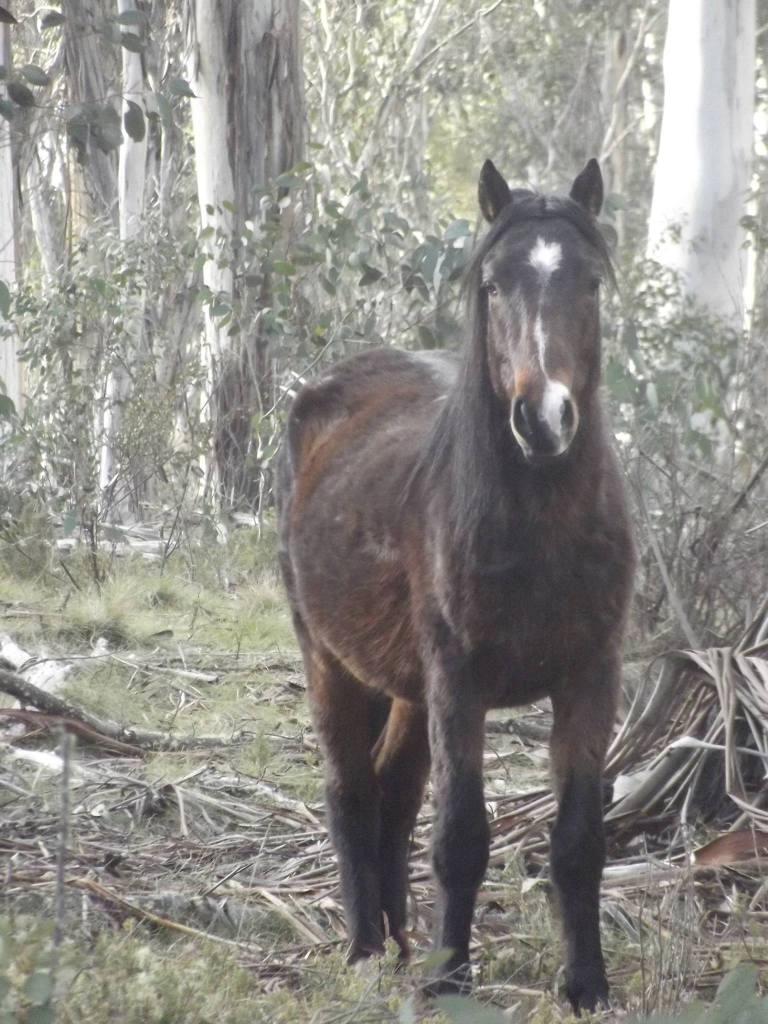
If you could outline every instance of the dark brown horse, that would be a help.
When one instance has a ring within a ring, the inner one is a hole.
[[[602,768],[614,717],[620,669],[620,647],[633,574],[633,549],[620,477],[600,408],[599,285],[612,269],[596,220],[604,192],[598,164],[590,160],[565,199],[511,189],[488,160],[479,184],[480,206],[491,225],[470,266],[471,336],[463,356],[378,349],[348,359],[302,390],[292,407],[281,467],[281,564],[304,659],[314,725],[325,756],[329,826],[338,856],[352,960],[381,951],[388,931],[406,959],[407,852],[431,762],[436,813],[432,856],[438,891],[435,943],[451,952],[431,990],[463,990],[469,982],[469,939],[475,899],[488,862],[489,829],[483,795],[482,761],[485,712],[550,696],[554,714],[550,759],[559,808],[551,840],[551,870],[565,929],[567,994],[575,1009],[593,1009],[608,991],[599,935],[599,888],[605,853],[602,817]]]

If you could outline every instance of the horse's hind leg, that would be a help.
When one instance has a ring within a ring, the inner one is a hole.
[[[374,766],[382,797],[380,842],[381,904],[387,918],[389,933],[399,946],[401,960],[408,960],[409,948],[405,933],[408,872],[408,852],[410,837],[418,814],[429,769],[429,750],[426,707],[397,699],[392,704],[386,727],[374,749]]]
[[[338,858],[342,897],[350,942],[348,960],[352,962],[383,950],[383,924],[380,891],[379,840],[381,828],[379,787],[374,774],[371,752],[373,741],[371,727],[376,715],[376,700],[328,652],[305,646],[305,662],[308,678],[308,693],[313,723],[325,757],[326,801],[329,828]]]
[[[566,993],[575,1011],[594,1010],[599,1002],[607,1000],[608,988],[601,946],[599,924],[600,885],[605,856],[602,796],[602,781],[604,761],[614,719],[618,672],[616,660],[611,658],[578,678],[569,679],[567,685],[552,697],[554,717],[551,745],[551,761],[559,808],[551,839],[551,871],[560,907],[566,948]]]

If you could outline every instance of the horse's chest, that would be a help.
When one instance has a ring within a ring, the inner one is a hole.
[[[556,553],[518,552],[508,566],[474,576],[457,598],[454,614],[458,631],[467,649],[478,652],[478,682],[489,690],[489,700],[494,703],[522,703],[551,690],[565,677],[584,667],[602,650],[623,619],[623,594],[620,575],[601,545],[586,544],[582,547]]]

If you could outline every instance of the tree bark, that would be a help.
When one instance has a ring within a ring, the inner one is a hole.
[[[684,292],[701,306],[739,328],[744,320],[743,290],[745,282],[744,232],[740,224],[750,183],[755,81],[755,0],[671,0],[664,56],[665,99],[649,227],[648,255],[679,273]]]
[[[105,104],[108,100],[108,90],[103,56],[98,34],[94,31],[94,23],[102,14],[99,4],[91,0],[62,0],[62,12],[65,16],[65,70],[70,103],[76,105]],[[70,163],[70,183],[71,230],[74,237],[79,238],[96,216],[106,216],[115,222],[117,213],[117,178],[115,157],[112,152],[106,153],[89,141]]]
[[[130,242],[138,236],[144,216],[144,200],[147,160],[147,129],[143,56],[122,46],[123,138],[118,160],[118,223],[121,242]],[[122,423],[123,410],[131,392],[131,380],[128,368],[128,361],[140,361],[143,353],[143,298],[137,296],[135,308],[126,309],[126,347],[109,368],[106,389],[102,437],[100,452],[100,485],[103,501],[108,509],[110,519],[125,520],[130,508],[128,482],[124,477],[121,489],[115,490],[113,484],[121,469],[116,449]],[[144,132],[142,138],[134,138],[125,128],[125,117],[138,110],[143,118]],[[137,10],[135,0],[117,0],[118,14]]]
[[[5,118],[0,117],[0,281],[12,293],[17,279],[17,233],[18,221],[16,175],[11,125]],[[0,381],[6,394],[13,402],[17,412],[22,412],[23,386],[22,365],[18,357],[18,337],[13,329],[0,335]],[[0,22],[0,64],[9,72],[12,65],[10,26]],[[6,98],[6,89],[0,81],[0,97]],[[0,311],[0,327],[3,322],[3,315]]]
[[[209,468],[221,497],[229,503],[254,500],[258,490],[257,469],[251,463],[251,418],[269,384],[268,342],[256,327],[260,307],[268,301],[268,284],[250,289],[239,272],[243,265],[242,229],[246,220],[259,221],[261,192],[273,178],[295,164],[301,156],[303,141],[303,94],[298,36],[299,0],[255,0],[247,5],[233,0],[193,0],[187,8],[188,78],[196,99],[191,100],[199,205],[208,258],[202,275],[213,296],[205,311],[205,331],[202,346],[214,436],[214,457]],[[229,331],[236,317],[240,330],[236,337]],[[229,306],[233,317],[222,314]]]

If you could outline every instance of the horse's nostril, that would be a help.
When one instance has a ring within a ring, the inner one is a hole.
[[[561,425],[564,430],[569,431],[573,429],[575,422],[575,412],[573,403],[567,398],[563,400],[563,404],[561,416]]]
[[[523,437],[529,438],[532,434],[531,411],[530,406],[524,397],[518,397],[514,400],[513,411],[513,424],[516,431]]]

